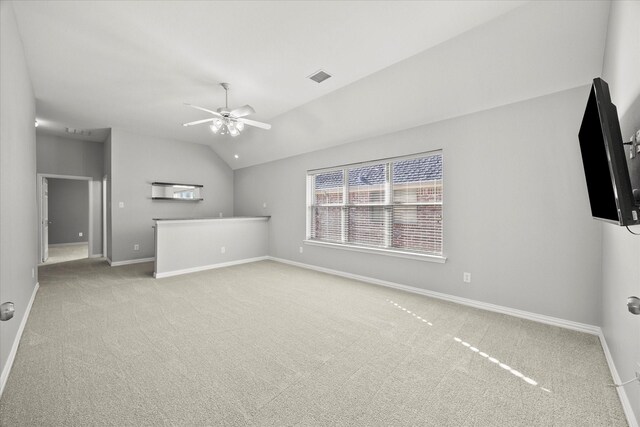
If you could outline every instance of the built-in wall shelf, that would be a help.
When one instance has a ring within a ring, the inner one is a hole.
[[[167,183],[169,182],[153,182],[151,185],[152,200],[192,201],[203,201],[203,185],[195,184]]]

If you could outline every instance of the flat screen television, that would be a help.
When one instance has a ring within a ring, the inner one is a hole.
[[[592,216],[595,218],[623,226],[640,224],[640,201],[637,197],[640,193],[640,189],[633,190],[631,177],[627,163],[628,148],[623,143],[616,107],[611,101],[608,84],[600,78],[595,78],[593,83],[580,129],[578,134]],[[633,161],[640,161],[640,157],[636,157]],[[635,174],[640,169],[633,169]]]

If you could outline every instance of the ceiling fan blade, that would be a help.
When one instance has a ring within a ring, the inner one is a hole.
[[[237,118],[236,120],[245,124],[248,125],[260,128],[267,130],[271,129],[271,125],[269,124],[256,121],[243,118]]]
[[[245,105],[243,106],[235,109],[231,111],[230,110],[230,115],[237,118],[243,117],[255,113],[255,110],[249,105]]]
[[[190,126],[199,124],[209,122],[215,120],[212,118],[207,118],[209,119],[205,119],[191,122],[183,124],[183,126]]]
[[[183,105],[189,106],[196,109],[207,112],[214,115],[218,117],[222,117],[223,116],[219,113],[215,111],[211,110],[201,107],[186,103]]]

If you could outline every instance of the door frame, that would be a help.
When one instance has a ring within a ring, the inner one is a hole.
[[[102,256],[106,258],[107,256],[107,181],[108,177],[105,173],[101,183],[102,187]]]
[[[93,192],[92,185],[93,177],[83,176],[65,175],[42,173],[37,173],[37,190],[38,198],[37,202],[38,208],[38,216],[39,220],[38,225],[38,231],[39,265],[41,265],[43,261],[43,254],[44,250],[43,245],[43,233],[42,190],[42,178],[64,179],[83,180],[88,182],[88,226],[87,236],[88,240],[88,256],[90,259],[93,255],[93,208]]]

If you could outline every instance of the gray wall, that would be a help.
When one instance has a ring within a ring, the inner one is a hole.
[[[78,140],[44,133],[41,131],[37,131],[37,169],[38,173],[56,174],[79,176],[89,176],[97,181],[101,181],[104,174],[104,152],[103,143],[97,142]]]
[[[111,188],[111,147],[112,147],[111,140],[111,135],[110,133],[104,144],[103,150],[104,160],[104,175],[106,175],[107,182],[106,195],[106,218],[107,216],[106,225],[107,231],[106,229],[107,251],[106,256],[110,261],[112,258],[112,238],[111,197],[112,193]]]
[[[90,254],[95,255],[102,254],[102,179],[105,173],[105,148],[103,143],[91,141],[83,141],[45,133],[37,130],[36,134],[37,148],[37,173],[45,174],[92,177],[92,190],[93,204],[91,208],[92,244]]]
[[[600,324],[601,228],[591,218],[576,137],[589,87],[584,86],[556,94],[299,156],[235,171],[235,215],[270,215],[270,255],[277,257],[380,279],[593,325]],[[427,151],[443,148],[444,160],[444,251],[449,260],[441,264],[313,246],[305,246],[305,170]],[[462,278],[465,271],[472,273],[472,284],[464,284]],[[298,246],[304,246],[304,254],[298,252]]]
[[[210,147],[203,145],[170,140],[149,136],[145,136],[114,128],[111,134],[111,219],[112,248],[111,260],[115,262],[153,257],[155,252],[153,228],[153,218],[216,217],[221,213],[225,216],[233,216],[233,172],[225,162],[220,159]],[[153,181],[183,183],[204,185],[204,201],[200,202],[151,201],[151,185]],[[134,244],[140,244],[140,251],[133,251]],[[120,208],[120,201],[124,207]]]
[[[12,320],[0,323],[0,370],[4,374],[10,352],[37,280],[37,262],[38,258],[37,235],[37,204],[35,178],[36,174],[36,143],[34,123],[35,117],[35,100],[24,55],[24,51],[19,35],[12,5],[3,1],[0,5],[0,204],[0,302],[11,301],[15,303],[16,314]]]
[[[87,242],[88,237],[89,217],[89,192],[88,181],[68,179],[48,179],[48,217],[50,222],[49,229],[49,244],[58,244],[82,242]],[[81,231],[83,236],[78,236]]]
[[[631,235],[625,228],[602,222],[603,241],[602,312],[602,329],[620,377],[625,380],[633,378],[636,371],[640,370],[640,359],[640,316],[633,316],[626,310],[626,298],[632,295],[640,296],[640,236]],[[626,140],[640,127],[640,34],[638,30],[640,19],[640,2],[612,2],[603,71],[603,78],[609,83],[613,102],[617,105],[623,136]],[[632,384],[624,388],[635,413],[636,419],[640,420],[640,387]],[[633,231],[640,234],[640,226],[634,226]],[[632,162],[640,162],[640,157],[636,157]]]

